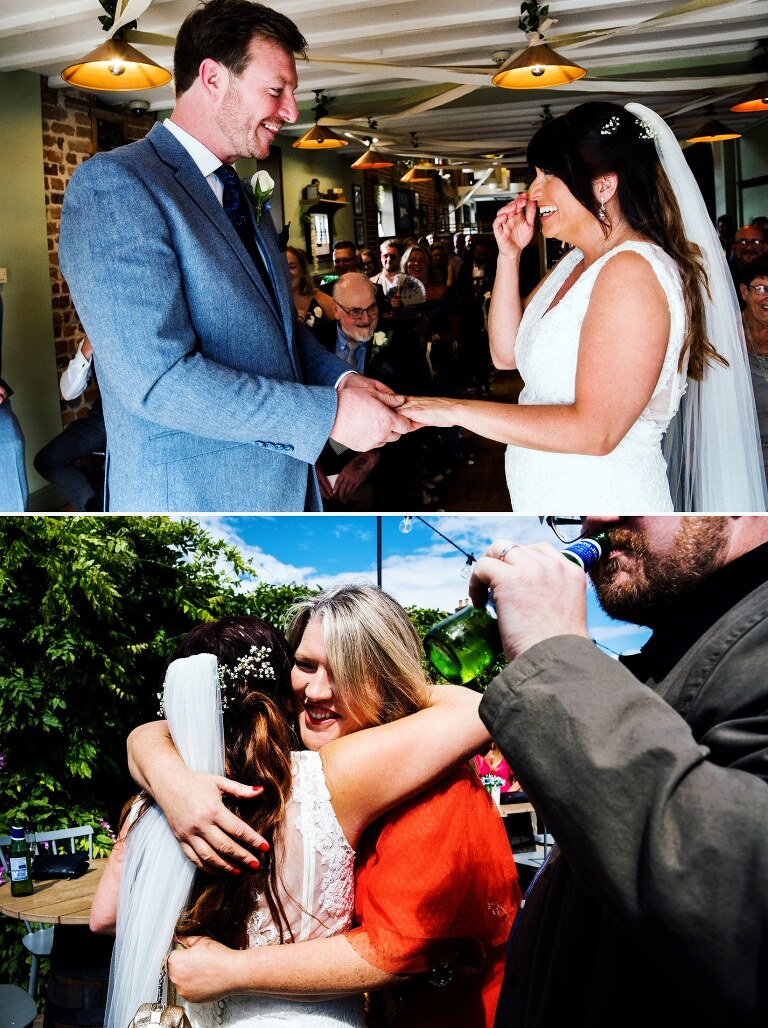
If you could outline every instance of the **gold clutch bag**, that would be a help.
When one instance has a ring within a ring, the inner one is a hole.
[[[162,996],[163,986],[167,971],[167,958],[163,963],[158,984],[157,1001],[141,1004],[135,1014],[128,1028],[192,1028],[183,1007],[175,1004],[176,991],[173,985],[169,980],[167,994],[168,1003],[162,1003]]]

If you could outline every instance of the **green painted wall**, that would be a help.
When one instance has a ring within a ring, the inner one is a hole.
[[[0,183],[0,267],[7,269],[7,283],[1,286],[4,308],[3,351],[3,376],[14,389],[13,407],[25,434],[28,477],[31,492],[47,483],[32,469],[32,458],[39,448],[62,430],[53,337],[43,166],[40,85],[39,76],[26,72],[0,73]]]
[[[745,180],[765,177],[768,167],[768,126],[763,122],[746,132],[739,141],[741,154],[740,179]],[[743,221],[747,223],[757,216],[768,216],[768,184],[757,185],[742,189]],[[761,116],[754,114],[756,120]]]

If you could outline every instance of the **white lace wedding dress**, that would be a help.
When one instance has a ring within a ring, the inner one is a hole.
[[[574,399],[580,332],[597,274],[606,262],[619,251],[632,250],[645,257],[657,275],[668,301],[670,316],[670,334],[662,369],[649,403],[616,448],[606,456],[548,452],[509,445],[506,455],[506,476],[514,512],[541,513],[567,509],[581,514],[602,513],[609,509],[633,514],[671,511],[673,507],[661,445],[662,436],[677,409],[686,385],[685,367],[678,373],[677,364],[685,333],[685,310],[679,273],[675,262],[659,247],[652,243],[630,241],[615,247],[587,269],[552,310],[549,306],[567,277],[582,258],[581,250],[573,249],[562,258],[524,312],[516,342],[516,362],[525,384],[519,398],[519,404],[568,404]]]
[[[303,751],[293,754],[293,790],[287,805],[281,843],[276,849],[280,882],[280,896],[296,942],[346,933],[351,926],[354,900],[354,852],[344,837],[333,810],[318,752]],[[344,999],[313,1002],[297,1002],[242,993],[213,1003],[185,1004],[193,1028],[285,1028],[329,1028],[333,1026],[365,1027],[361,996],[352,996]],[[278,933],[265,902],[252,913],[248,928],[251,947],[278,944]]]

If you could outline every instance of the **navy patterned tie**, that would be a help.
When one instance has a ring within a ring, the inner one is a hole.
[[[223,164],[213,172],[223,185],[223,209],[247,250],[268,289],[273,300],[277,306],[274,288],[267,271],[266,265],[257,245],[247,199],[244,194],[238,175],[231,165]]]

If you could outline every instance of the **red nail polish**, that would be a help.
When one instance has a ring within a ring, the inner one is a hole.
[[[260,865],[258,860],[254,860],[250,862],[249,863],[249,867],[254,870],[258,869]]]
[[[258,785],[254,785],[256,786],[252,786],[252,788],[254,792],[259,793],[263,792],[263,787]]]
[[[265,841],[259,845],[259,849],[263,852],[267,852],[270,848],[268,843]]]
[[[231,873],[235,875],[240,875],[242,871],[238,868],[231,868]]]

